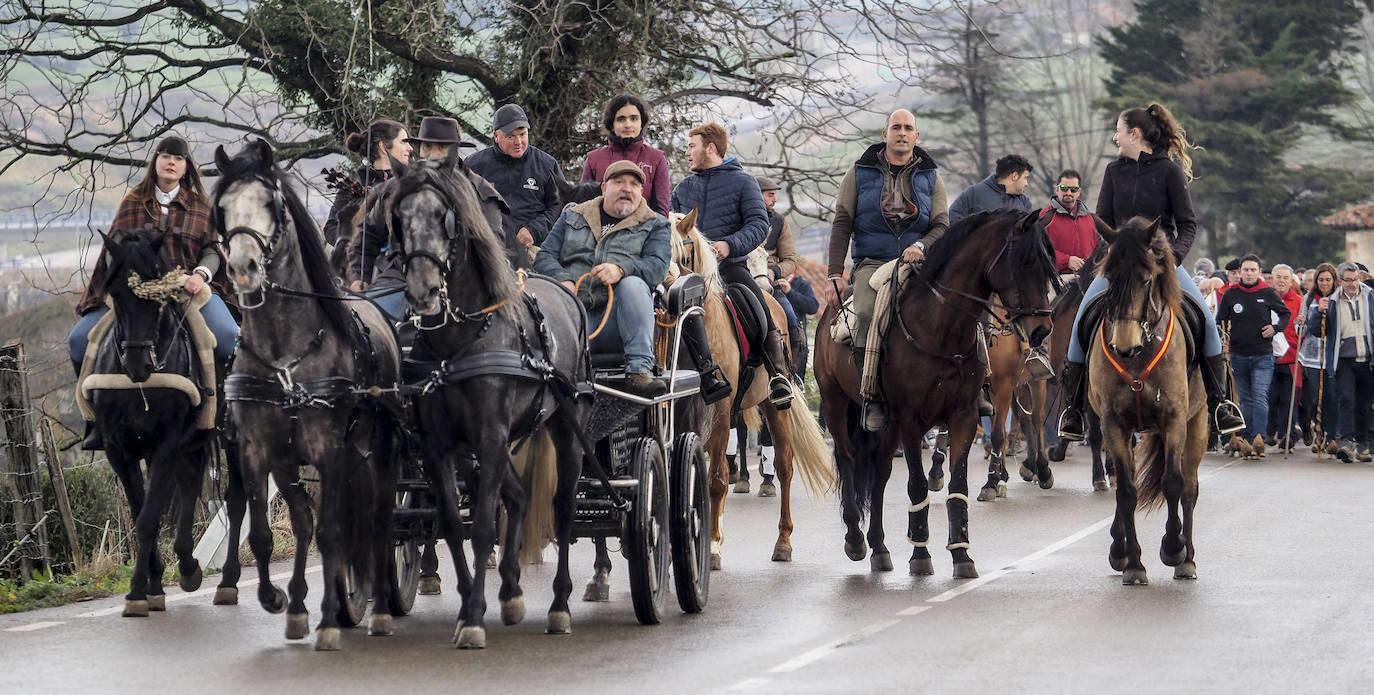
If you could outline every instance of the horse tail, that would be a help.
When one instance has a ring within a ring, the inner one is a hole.
[[[521,537],[520,564],[526,566],[543,563],[543,548],[554,534],[553,500],[557,487],[557,459],[551,438],[546,429],[541,429],[529,442],[523,453],[517,456],[518,462],[513,462],[519,471],[523,468],[522,478],[528,491],[526,511]]]
[[[1137,509],[1149,510],[1159,508],[1164,500],[1163,484],[1167,461],[1163,444],[1164,438],[1160,433],[1144,433],[1136,447],[1136,465]]]
[[[379,521],[373,513],[377,506],[377,478],[380,473],[375,467],[382,465],[391,465],[390,462],[378,462],[362,459],[340,471],[344,475],[340,499],[332,501],[321,500],[321,504],[333,504],[341,506],[336,516],[342,525],[339,536],[347,546],[344,552],[348,568],[352,570],[355,577],[371,577],[373,581],[389,581],[384,577],[376,577],[375,532]],[[372,588],[359,588],[370,592]]]
[[[838,484],[841,500],[852,497],[862,520],[869,510],[871,502],[870,492],[873,480],[873,470],[872,461],[875,448],[874,438],[861,427],[862,415],[859,405],[850,402],[847,409],[847,428],[851,445],[851,461],[844,471],[839,471],[839,461],[836,462]]]
[[[740,413],[742,421],[747,429],[753,431],[759,431],[762,426],[762,419],[757,407],[752,407],[745,410]]]
[[[809,494],[815,499],[832,493],[837,489],[838,478],[832,453],[826,445],[818,424],[803,400],[794,394],[792,406],[784,411],[794,452],[794,470],[798,472]]]

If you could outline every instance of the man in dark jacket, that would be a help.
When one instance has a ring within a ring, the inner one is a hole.
[[[782,283],[795,273],[798,258],[791,229],[785,217],[775,209],[779,187],[770,177],[760,175],[755,177],[758,182],[769,216],[769,230],[763,245],[768,254],[769,279],[774,289],[773,295],[779,302],[787,318],[791,347],[795,353],[800,326],[795,308],[787,298],[786,292],[782,290]]]
[[[769,228],[767,208],[755,178],[744,171],[736,158],[726,156],[728,146],[726,132],[720,124],[710,123],[691,130],[686,155],[693,174],[682,181],[674,190],[670,199],[671,210],[684,213],[697,209],[699,230],[711,243],[711,249],[719,260],[720,273],[724,282],[741,286],[754,294],[760,305],[766,306],[762,292],[746,267],[747,255],[764,242]],[[787,367],[780,332],[765,311],[768,331],[763,350],[764,364],[770,376],[770,401],[780,410],[790,406],[793,394],[786,372]]]
[[[1272,287],[1262,280],[1260,258],[1252,254],[1241,258],[1240,282],[1226,291],[1218,302],[1217,324],[1230,326],[1230,364],[1246,425],[1242,435],[1248,440],[1254,438],[1259,446],[1267,430],[1268,414],[1268,395],[1274,367],[1273,340],[1275,334],[1284,330],[1291,316],[1289,309]]]
[[[792,335],[791,341],[794,377],[799,383],[803,382],[808,360],[807,317],[818,313],[821,308],[810,283],[800,274],[794,274],[780,281],[779,288],[796,313],[797,321],[796,331]]]
[[[877,296],[869,281],[880,266],[899,257],[908,264],[922,261],[928,247],[943,236],[949,225],[946,190],[933,157],[917,146],[919,135],[914,114],[901,108],[890,115],[882,134],[883,141],[869,147],[844,176],[838,189],[828,255],[828,277],[835,290],[834,302],[841,302],[846,283],[843,276],[846,256],[851,256],[854,264],[851,274],[855,320],[851,332],[854,363],[862,375],[866,342]],[[881,394],[873,394],[865,400],[865,427],[878,430],[887,418]]]
[[[963,218],[979,212],[1004,208],[1012,208],[1029,212],[1032,208],[1031,202],[1024,192],[1028,185],[1033,167],[1027,159],[1019,155],[1009,154],[997,160],[995,173],[963,191],[949,207],[949,220],[951,225]]]
[[[497,110],[494,118],[493,145],[469,156],[466,161],[467,167],[489,181],[501,195],[510,209],[507,232],[521,249],[542,244],[561,209],[556,181],[566,183],[562,171],[552,156],[529,144],[529,122],[522,107],[508,103]]]

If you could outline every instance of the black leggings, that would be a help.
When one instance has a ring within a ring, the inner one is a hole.
[[[740,263],[733,263],[729,264],[723,264],[718,268],[723,281],[728,284],[736,284],[744,286],[754,294],[760,306],[764,307],[764,314],[769,332],[777,330],[771,314],[767,309],[767,304],[764,298],[762,290],[748,270],[747,265]]]

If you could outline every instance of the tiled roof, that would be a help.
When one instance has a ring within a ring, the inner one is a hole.
[[[1321,223],[1326,227],[1336,230],[1353,230],[1374,229],[1374,203],[1367,203],[1333,214],[1322,219]]]

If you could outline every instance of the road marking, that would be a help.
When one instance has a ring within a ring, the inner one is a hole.
[[[27,632],[39,630],[57,626],[67,623],[64,621],[43,621],[15,627],[7,628],[3,631],[10,632]]]
[[[165,601],[169,603],[181,601],[212,594],[218,587],[211,586],[192,592],[170,594],[166,596]],[[124,606],[120,605],[79,614],[73,617],[82,618],[97,618],[122,613]],[[240,581],[238,586],[241,592],[254,588],[259,584],[259,579],[252,578]],[[288,570],[271,575],[270,579],[275,582],[292,577],[292,571]],[[305,569],[306,576],[321,571],[323,565],[316,565]]]
[[[917,615],[925,611],[930,609],[930,606],[911,606],[895,613],[898,616],[907,617]]]
[[[895,619],[891,619],[866,626],[849,635],[825,644],[813,649],[770,669],[769,673],[786,673],[795,671],[822,658],[838,648],[856,643],[862,640],[897,624],[902,621]]]

